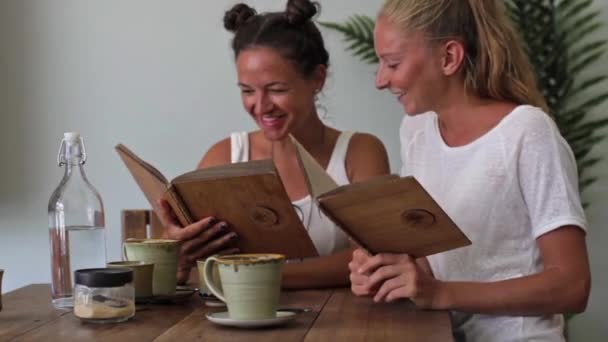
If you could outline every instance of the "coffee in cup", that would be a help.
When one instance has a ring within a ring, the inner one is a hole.
[[[170,295],[175,294],[177,283],[177,267],[180,244],[178,240],[154,239],[128,239],[123,246],[126,261],[142,261],[146,263],[154,264],[153,279],[153,295]]]
[[[141,261],[117,261],[113,262],[107,262],[107,268],[130,268],[133,272],[133,280],[135,291],[135,297],[140,298],[151,297],[153,294],[153,280],[154,264]]]
[[[210,292],[227,304],[229,317],[238,320],[254,320],[275,318],[280,296],[282,268],[285,256],[278,254],[234,254],[236,255],[216,256],[208,257],[203,266],[204,280]],[[219,281],[213,277],[213,270],[216,264],[219,271]]]

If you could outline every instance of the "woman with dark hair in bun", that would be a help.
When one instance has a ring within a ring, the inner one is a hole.
[[[238,4],[224,14],[224,27],[235,34],[232,42],[243,106],[260,129],[253,132],[238,132],[212,146],[200,161],[199,168],[258,159],[273,159],[288,194],[291,199],[321,257],[297,263],[290,263],[284,266],[283,287],[304,288],[348,285],[348,263],[352,252],[346,235],[318,210],[310,196],[289,135],[293,135],[327,171],[339,185],[365,180],[389,172],[388,160],[384,146],[376,137],[368,134],[339,131],[324,124],[317,113],[315,99],[324,86],[329,60],[320,32],[311,19],[317,12],[316,4],[308,0],[289,0],[284,12],[258,13],[246,4]],[[171,217],[170,208],[164,203],[164,219],[173,223],[168,226],[169,236],[184,241],[179,274],[180,280],[185,281],[195,260],[217,252],[234,253],[239,251],[231,247],[230,241],[238,238],[220,223],[203,220],[183,228]]]

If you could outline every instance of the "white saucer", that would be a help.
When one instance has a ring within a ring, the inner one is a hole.
[[[221,325],[237,327],[244,328],[254,328],[272,326],[282,324],[292,320],[296,318],[297,314],[293,312],[287,311],[277,311],[275,318],[255,320],[243,320],[233,319],[229,317],[227,311],[221,312],[207,313],[206,315],[207,319],[214,323]]]
[[[218,299],[212,300],[214,299],[209,299],[204,301],[204,304],[209,307],[226,307],[226,304]]]
[[[202,298],[205,305],[211,307],[226,307],[226,304],[213,295],[211,294],[204,294],[199,292],[199,296]]]

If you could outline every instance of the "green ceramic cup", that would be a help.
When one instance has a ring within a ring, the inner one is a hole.
[[[222,256],[214,256],[207,258],[203,268],[204,272],[204,280],[208,288],[214,295],[227,304],[229,318],[240,320],[254,320],[275,318],[279,302],[281,286],[281,272],[285,256],[277,254],[237,254]],[[216,281],[212,275],[213,269],[216,263],[219,270],[220,282]]]
[[[113,262],[107,262],[107,268],[130,268],[133,272],[133,280],[136,298],[140,298],[151,297],[153,294],[153,280],[154,264],[141,261],[117,261]]]
[[[126,261],[142,261],[146,263],[154,264],[153,279],[153,295],[170,295],[175,294],[177,283],[177,267],[180,244],[178,240],[154,239],[128,239],[123,246]]]
[[[206,259],[197,260],[197,267],[199,283],[199,290],[200,294],[205,295],[213,295],[206,285],[205,281],[204,270],[204,266]],[[221,285],[219,274],[219,270],[216,264],[212,272],[213,282],[218,285],[220,291],[222,290]]]

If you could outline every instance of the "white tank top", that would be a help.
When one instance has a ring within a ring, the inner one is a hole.
[[[302,220],[305,227],[320,256],[329,255],[349,247],[349,242],[347,236],[327,217],[322,213],[316,204],[312,200],[310,195],[292,202],[297,213]],[[338,185],[350,184],[345,167],[345,160],[349,142],[354,132],[342,132],[338,138],[335,145],[326,170],[329,175],[335,180]],[[249,137],[247,132],[236,132],[231,134],[231,161],[232,163],[249,161]]]

